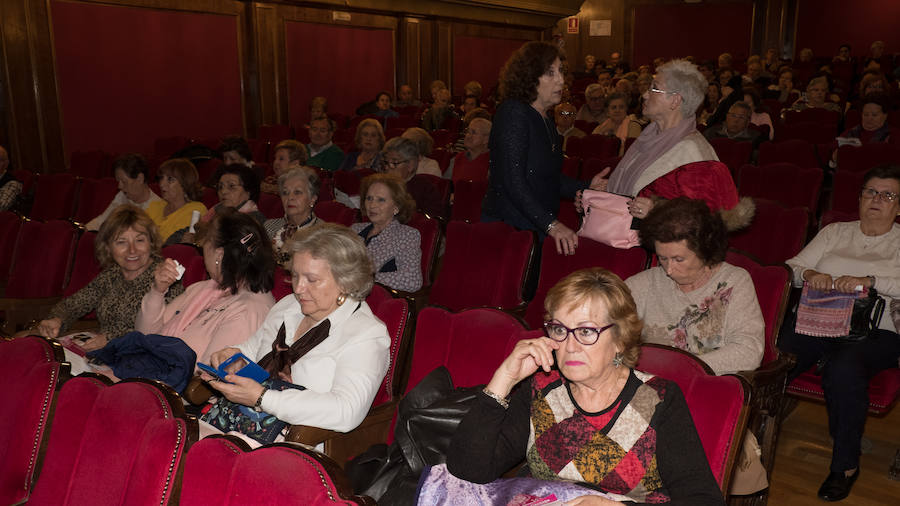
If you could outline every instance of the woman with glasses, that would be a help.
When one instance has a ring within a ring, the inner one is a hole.
[[[396,137],[389,140],[385,145],[381,157],[382,172],[395,175],[406,184],[406,190],[413,200],[416,209],[432,217],[440,217],[445,216],[446,212],[444,199],[441,192],[433,181],[433,176],[426,174],[417,174],[419,159],[419,148],[413,140],[402,137]]]
[[[852,293],[860,287],[875,288],[890,308],[892,300],[900,299],[900,227],[894,222],[900,212],[900,165],[882,165],[872,169],[865,174],[859,200],[859,221],[833,223],[824,227],[798,255],[786,262],[793,271],[794,285],[799,286],[806,282],[811,288]],[[897,366],[900,355],[900,340],[895,323],[886,310],[877,329],[866,339],[853,343],[835,343],[795,333],[792,318],[787,318],[780,335],[779,348],[797,355],[797,364],[789,378],[789,382],[818,363],[824,363],[822,378],[833,448],[829,474],[817,493],[821,499],[835,501],[846,498],[859,473],[860,446],[868,407],[868,380],[882,370]]]
[[[447,468],[457,478],[476,483],[486,483],[496,479],[524,458],[531,477],[554,481],[585,482],[589,487],[575,494],[585,496],[559,498],[576,504],[619,504],[615,501],[702,505],[723,504],[723,497],[712,474],[683,395],[673,382],[632,370],[638,359],[642,324],[627,286],[615,274],[598,267],[572,272],[548,292],[544,305],[547,312],[546,337],[519,341],[495,373],[455,433],[448,455]],[[476,485],[463,483],[452,489],[477,493]],[[620,458],[627,453],[635,458]]]
[[[708,90],[708,83],[694,64],[684,60],[674,60],[660,66],[648,90],[643,96],[643,114],[650,122],[627,151],[610,178],[592,182],[591,188],[634,197],[629,206],[630,213],[636,218],[645,218],[659,199],[670,199],[680,196],[703,199],[713,209],[727,209],[723,216],[731,230],[746,225],[752,215],[752,201],[748,199],[739,202],[737,191],[728,171],[714,170],[713,164],[693,164],[693,162],[718,160],[715,150],[696,128],[696,112]],[[599,174],[604,177],[612,170],[608,168]],[[580,207],[580,199],[575,204]]]
[[[183,236],[188,230],[193,212],[197,211],[201,215],[206,214],[207,208],[200,200],[203,189],[199,183],[199,176],[195,166],[190,160],[183,158],[167,160],[159,167],[158,177],[162,199],[151,203],[147,209],[147,215],[156,223],[161,239],[165,245],[178,243],[182,241]]]

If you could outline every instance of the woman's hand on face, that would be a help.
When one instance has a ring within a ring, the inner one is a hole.
[[[631,215],[637,218],[645,218],[653,208],[655,204],[652,199],[645,197],[637,197],[628,203],[628,208]]]
[[[548,373],[554,362],[553,351],[560,347],[560,343],[544,337],[534,339],[522,340],[517,343],[511,353],[501,364],[494,374],[491,381],[487,386],[488,390],[498,395],[506,397],[515,385],[536,372],[540,367]]]
[[[61,327],[61,318],[51,318],[40,321],[34,328],[34,333],[49,338],[58,338]]]
[[[234,355],[241,352],[238,348],[228,347],[213,353],[211,355],[209,360],[212,367],[217,368],[220,366],[219,365]]]
[[[829,275],[810,269],[803,273],[803,279],[808,283],[811,288],[823,291],[832,289],[834,285],[833,278]]]
[[[597,495],[583,495],[565,503],[565,506],[600,506],[617,505],[621,504],[620,502],[611,500]]]
[[[859,286],[866,287],[870,286],[871,280],[867,277],[841,276],[834,280],[834,288],[838,291],[844,293],[854,293]]]
[[[549,234],[555,241],[558,254],[573,255],[578,243],[578,237],[575,232],[560,222],[556,221],[554,226],[550,230]]]
[[[211,380],[207,380],[210,384],[225,396],[230,401],[243,405],[253,407],[265,388],[253,379],[233,374],[230,374],[225,377],[225,381]]]
[[[165,294],[169,288],[178,278],[178,272],[176,266],[177,265],[173,259],[168,258],[161,262],[157,267],[154,273],[153,288],[156,291],[160,293]]]

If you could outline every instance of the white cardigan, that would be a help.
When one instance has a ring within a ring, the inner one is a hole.
[[[386,327],[372,312],[367,303],[349,299],[327,317],[331,321],[330,335],[291,366],[292,383],[304,386],[308,390],[267,391],[262,400],[262,410],[290,424],[311,426],[343,432],[356,428],[364,419],[389,367],[390,340]],[[285,324],[287,346],[294,342],[294,335],[303,317],[299,303],[291,293],[273,306],[259,330],[245,342],[237,346],[245,355],[257,362],[270,352],[281,325]]]

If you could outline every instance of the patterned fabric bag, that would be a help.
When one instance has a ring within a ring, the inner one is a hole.
[[[867,338],[870,331],[878,327],[884,310],[884,301],[873,288],[854,293],[842,293],[834,290],[820,291],[812,288],[805,282],[798,307],[795,331],[799,334],[825,338],[836,341],[857,341]]]
[[[266,412],[256,412],[253,408],[235,403],[223,397],[219,397],[215,402],[211,402],[202,409],[200,419],[210,424],[225,433],[236,431],[244,434],[263,444],[273,443],[289,424]],[[305,390],[305,387],[280,380],[269,378],[261,384],[273,391],[282,391],[288,389]]]

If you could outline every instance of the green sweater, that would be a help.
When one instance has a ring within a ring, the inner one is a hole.
[[[341,164],[345,156],[342,150],[337,145],[333,144],[332,145],[316,155],[309,158],[307,161],[306,165],[313,167],[317,167],[325,169],[329,171],[336,171]],[[306,149],[310,152],[312,151],[312,147],[308,144]]]

